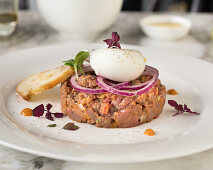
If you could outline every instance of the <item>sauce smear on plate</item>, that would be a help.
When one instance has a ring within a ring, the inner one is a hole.
[[[177,95],[179,93],[174,89],[169,89],[167,92],[167,94],[172,95]]]
[[[150,136],[154,136],[155,134],[155,132],[151,129],[146,129],[144,133],[145,135]]]
[[[26,108],[21,111],[21,115],[26,116],[33,116],[33,112],[32,109],[28,108]]]

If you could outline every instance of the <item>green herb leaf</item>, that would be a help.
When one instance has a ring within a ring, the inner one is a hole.
[[[56,124],[49,124],[48,127],[56,127]]]
[[[74,69],[77,79],[78,77],[78,72],[77,74],[78,66],[77,68],[78,65],[77,64],[79,63],[75,62],[74,65]]]
[[[75,57],[75,59],[71,59],[66,61],[64,61],[65,65],[67,65],[73,67],[75,71],[76,75],[77,78],[78,76],[77,74],[78,70],[83,74],[84,74],[84,72],[82,68],[83,63],[89,56],[89,52],[85,51],[80,51]]]
[[[85,53],[85,51],[82,51],[78,52],[79,53],[75,56],[75,60],[79,58],[81,55]]]
[[[68,130],[75,130],[79,129],[79,127],[73,123],[67,123],[63,128],[63,129]]]
[[[73,59],[69,59],[71,60],[63,61],[65,64],[66,65],[73,67],[74,67],[74,64],[75,60]]]

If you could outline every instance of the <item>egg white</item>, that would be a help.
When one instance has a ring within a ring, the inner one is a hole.
[[[95,70],[96,75],[100,75],[108,79],[120,82],[129,81],[135,80],[137,78],[143,73],[145,66],[145,59],[141,52],[137,51],[138,50],[126,49],[116,49],[111,48],[107,49],[97,49],[90,52],[90,63],[91,67]]]

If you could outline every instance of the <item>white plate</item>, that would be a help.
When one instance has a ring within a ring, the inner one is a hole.
[[[53,68],[62,64],[62,61],[74,56],[80,50],[97,48],[101,45],[75,44],[66,44],[68,45],[50,46],[15,52],[0,57],[0,78],[1,82],[0,86],[1,90],[0,125],[0,144],[19,150],[31,153],[54,158],[74,161],[95,162],[137,162],[159,160],[177,157],[195,153],[211,148],[213,145],[213,116],[212,112],[213,94],[212,88],[213,80],[211,77],[213,73],[213,66],[207,62],[187,57],[159,51],[155,51],[155,49],[126,45],[121,46],[124,48],[133,48],[142,51],[146,57],[147,63],[159,69],[161,82],[169,89],[174,87],[180,94],[176,96],[167,96],[167,98],[171,98],[176,100],[180,103],[186,103],[191,109],[201,113],[201,116],[185,114],[173,117],[174,110],[166,104],[163,112],[157,120],[133,128],[121,129],[109,129],[97,128],[91,125],[76,123],[81,128],[76,131],[67,131],[62,129],[63,125],[71,121],[66,117],[55,121],[57,127],[48,129],[47,125],[53,123],[45,118],[26,117],[20,116],[20,111],[26,107],[32,107],[41,103],[45,104],[49,102],[53,104],[53,110],[60,111],[59,92],[58,87],[33,98],[31,103],[21,100],[21,98],[16,96],[15,89],[17,82],[26,77],[34,73]],[[146,128],[152,128],[157,132],[155,136],[151,137],[145,136],[143,133]]]

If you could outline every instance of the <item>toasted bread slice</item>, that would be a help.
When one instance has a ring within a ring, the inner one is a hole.
[[[45,71],[31,76],[23,80],[17,85],[16,90],[25,100],[29,101],[32,95],[36,95],[48,89],[50,89],[54,87],[60,83],[63,82],[69,77],[74,74],[74,71],[72,67],[63,65],[52,70]]]

